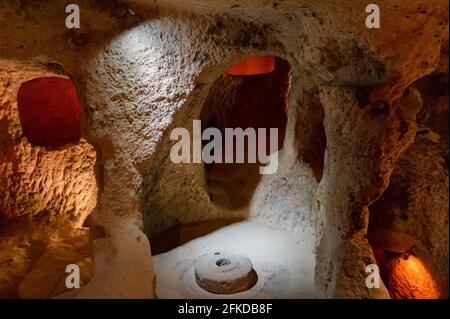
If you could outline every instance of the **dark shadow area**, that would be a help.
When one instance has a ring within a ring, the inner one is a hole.
[[[448,297],[448,139],[448,76],[441,73],[436,73],[419,80],[406,90],[400,103],[403,110],[418,109],[417,118],[418,129],[414,142],[401,154],[394,167],[388,187],[380,199],[370,206],[368,239],[380,270],[381,277],[392,298],[401,299],[432,299]]]
[[[213,127],[219,129],[222,134],[222,145],[225,145],[225,128],[241,128],[245,130],[252,127],[257,133],[259,128],[266,128],[266,150],[269,150],[270,128],[278,128],[278,151],[283,147],[287,120],[287,107],[291,78],[291,71],[288,62],[280,58],[275,58],[275,66],[274,71],[264,74],[248,75],[249,70],[247,66],[243,75],[232,75],[224,74],[213,84],[203,106],[200,116],[202,123],[202,130]],[[257,159],[257,163],[249,163],[248,158],[249,143],[247,138],[244,147],[245,163],[217,163],[205,164],[206,180],[211,200],[218,205],[231,209],[239,209],[244,208],[248,205],[261,178],[259,171],[261,164]],[[234,69],[234,74],[239,74],[238,70]],[[233,148],[236,152],[236,142]]]
[[[18,105],[21,125],[23,131],[30,143],[37,145],[48,147],[60,147],[70,143],[76,143],[80,138],[80,115],[83,110],[82,106],[78,100],[75,87],[71,80],[57,77],[40,77],[22,84],[18,92]]]
[[[238,222],[242,219],[217,219],[219,220],[203,221],[186,224],[185,225],[179,224],[150,238],[150,244],[152,252],[152,256],[169,251],[179,246],[183,245],[196,238],[205,236],[219,229]]]

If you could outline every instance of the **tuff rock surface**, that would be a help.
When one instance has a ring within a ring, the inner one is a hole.
[[[416,116],[422,105],[405,94],[412,84],[434,72],[448,73],[448,64],[442,56],[448,55],[448,2],[443,0],[400,0],[381,3],[382,29],[366,29],[365,1],[269,1],[175,0],[85,1],[80,4],[82,28],[70,30],[64,27],[65,9],[59,0],[42,1],[1,1],[0,6],[0,159],[1,218],[18,224],[3,224],[0,245],[0,295],[28,297],[59,295],[60,278],[42,278],[35,268],[48,263],[64,276],[60,260],[83,261],[88,284],[70,295],[81,297],[155,298],[155,277],[148,238],[175,224],[242,216],[281,230],[296,240],[309,243],[315,254],[315,284],[322,298],[389,298],[385,285],[378,289],[365,288],[365,266],[376,262],[367,234],[371,207],[386,191],[397,166],[409,169],[421,163],[397,161],[405,150],[424,156],[420,147],[407,148],[415,141],[418,126]],[[213,84],[229,66],[253,55],[275,55],[289,62],[292,74],[287,110],[286,132],[278,174],[262,177],[247,210],[229,212],[211,204],[202,165],[173,166],[169,160],[171,128],[185,127],[198,117]],[[81,118],[81,141],[58,150],[49,150],[27,144],[19,125],[16,98],[21,82],[47,75],[68,77],[73,81],[85,110]],[[412,181],[410,213],[422,223],[421,210],[438,206],[439,210],[427,210],[430,224],[444,220],[442,202],[428,201],[421,203],[415,195],[423,178],[419,173]],[[449,257],[441,241],[425,229],[417,237],[445,274],[444,256]],[[448,187],[444,171],[448,171],[437,158],[425,168],[440,172],[435,177],[441,185]],[[50,281],[56,285],[35,293],[31,287]],[[428,104],[427,108],[432,114],[441,102]],[[448,130],[448,122],[436,120],[443,131]],[[394,179],[402,183],[402,175],[394,173]],[[51,230],[38,226],[43,219]],[[181,196],[183,201],[169,202],[175,196]],[[410,224],[401,229],[408,235]],[[33,245],[39,246],[39,253],[34,252]]]

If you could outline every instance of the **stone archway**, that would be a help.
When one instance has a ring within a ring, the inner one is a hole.
[[[225,128],[231,128],[254,129],[256,134],[259,128],[264,129],[266,141],[266,150],[269,150],[270,134],[270,128],[277,128],[278,134],[276,152],[282,149],[284,142],[287,120],[288,99],[291,82],[291,70],[288,62],[281,58],[276,57],[274,64],[274,69],[268,73],[258,74],[247,74],[241,75],[234,73],[233,75],[225,74],[219,77],[211,87],[208,96],[204,102],[200,116],[203,131],[209,127],[218,128],[222,134],[223,141],[221,145],[225,145]],[[241,164],[237,163],[226,164],[224,158],[221,163],[205,164],[205,176],[209,195],[213,203],[232,209],[244,208],[249,205],[261,176],[258,168],[263,164],[257,161],[253,164],[248,162],[248,153],[249,144],[247,139],[245,153],[246,162]],[[233,149],[236,151],[236,145]]]

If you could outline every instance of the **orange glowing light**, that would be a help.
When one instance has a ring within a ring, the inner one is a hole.
[[[396,258],[390,261],[390,273],[388,285],[390,293],[393,298],[412,299],[436,299],[440,297],[440,290],[438,284],[420,259],[413,255],[411,255],[406,260],[402,257]]]
[[[275,69],[275,56],[253,56],[231,67],[226,70],[226,74],[231,75],[254,75],[272,73]]]

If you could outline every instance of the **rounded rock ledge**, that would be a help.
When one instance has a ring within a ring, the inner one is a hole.
[[[233,294],[249,290],[257,283],[258,277],[249,258],[244,256],[220,252],[217,252],[205,255],[201,257],[195,268],[195,278],[198,285],[203,289],[211,293],[218,294]]]

